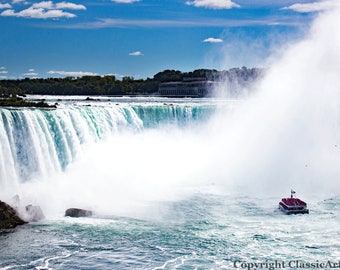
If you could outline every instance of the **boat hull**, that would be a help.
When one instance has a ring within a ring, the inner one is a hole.
[[[286,209],[280,206],[279,205],[279,209],[283,212],[288,215],[295,214],[309,214],[309,210],[307,209]]]
[[[282,202],[280,202],[279,205],[279,209],[283,212],[288,215],[295,214],[309,214],[309,209],[308,209],[304,206],[288,206]]]

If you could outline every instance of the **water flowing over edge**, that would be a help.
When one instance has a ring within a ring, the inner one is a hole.
[[[77,154],[81,151],[82,145],[100,141],[114,134],[127,132],[138,133],[144,130],[165,126],[183,127],[207,120],[216,109],[216,105],[166,104],[153,104],[149,105],[141,104],[106,104],[103,106],[73,105],[58,109],[45,110],[37,109],[0,109],[1,120],[0,125],[0,141],[1,145],[0,162],[0,178],[2,187],[28,181],[36,177],[47,178],[52,174],[63,171],[75,158]]]

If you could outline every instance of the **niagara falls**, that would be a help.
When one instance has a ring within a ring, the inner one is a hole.
[[[7,1],[0,2],[0,20],[9,30],[12,24],[20,30],[15,38],[8,30],[0,41],[5,52],[0,53],[0,100],[25,101],[24,105],[6,104],[0,107],[0,270],[17,269],[230,269],[340,269],[340,181],[340,33],[337,27],[340,16],[340,4],[335,0],[268,3],[223,0],[201,0],[162,4],[155,1],[112,1],[93,3]],[[195,73],[166,70],[146,79],[154,62],[162,68],[179,62],[185,71],[196,65],[190,53],[199,55],[209,69],[197,69]],[[24,56],[15,43],[27,36],[26,50],[40,53]],[[244,67],[221,72],[210,65],[217,60],[219,69],[228,69],[229,61]],[[196,47],[186,48],[185,41],[188,37],[198,40]],[[44,36],[48,43],[28,39],[27,28],[34,37]],[[99,67],[96,71],[66,71],[79,67]],[[18,224],[5,226],[10,214]],[[125,57],[121,63],[118,56],[123,48]],[[107,55],[100,47],[113,48]],[[200,39],[191,31],[205,33]],[[236,18],[239,13],[244,17],[241,22]],[[105,41],[99,40],[100,34],[105,34]],[[160,18],[162,12],[171,18]],[[127,38],[138,38],[139,44]],[[155,53],[163,49],[163,57]],[[79,42],[82,36],[89,43]],[[255,68],[246,68],[240,61]],[[102,94],[91,95],[94,90]],[[15,66],[22,68],[12,72]],[[113,74],[111,68],[119,71]]]

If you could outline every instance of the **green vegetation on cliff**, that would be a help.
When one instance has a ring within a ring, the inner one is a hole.
[[[261,69],[241,67],[243,68],[235,68],[225,71],[221,71],[206,69],[200,69],[190,72],[183,72],[176,70],[167,70],[157,73],[153,78],[141,79],[136,80],[132,77],[123,77],[122,80],[117,80],[115,76],[85,76],[78,78],[71,77],[61,78],[48,78],[44,79],[40,78],[32,79],[27,78],[14,80],[0,80],[0,95],[36,94],[41,95],[153,95],[157,93],[159,83],[173,81],[179,81],[189,77],[197,77],[204,78],[208,80],[219,81],[223,81],[227,80],[239,84],[247,83],[255,80],[262,73]]]
[[[37,102],[28,101],[20,97],[16,96],[12,96],[8,97],[1,97],[0,100],[0,107],[33,107],[54,108],[57,106],[48,104],[43,100],[41,100]]]

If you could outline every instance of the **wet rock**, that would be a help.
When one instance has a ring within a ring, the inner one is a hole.
[[[45,217],[42,210],[39,206],[31,205],[31,204],[26,206],[26,207],[21,206],[21,201],[19,195],[14,195],[16,196],[13,196],[11,201],[10,204],[12,206],[19,217],[26,222],[36,222],[41,220],[45,218]]]
[[[89,210],[82,209],[76,208],[70,208],[65,211],[65,216],[74,217],[89,217],[93,215],[93,212]]]
[[[11,206],[4,202],[0,201],[0,229],[10,229],[14,228],[19,225],[25,224],[26,222],[20,218],[14,208],[11,207]]]

